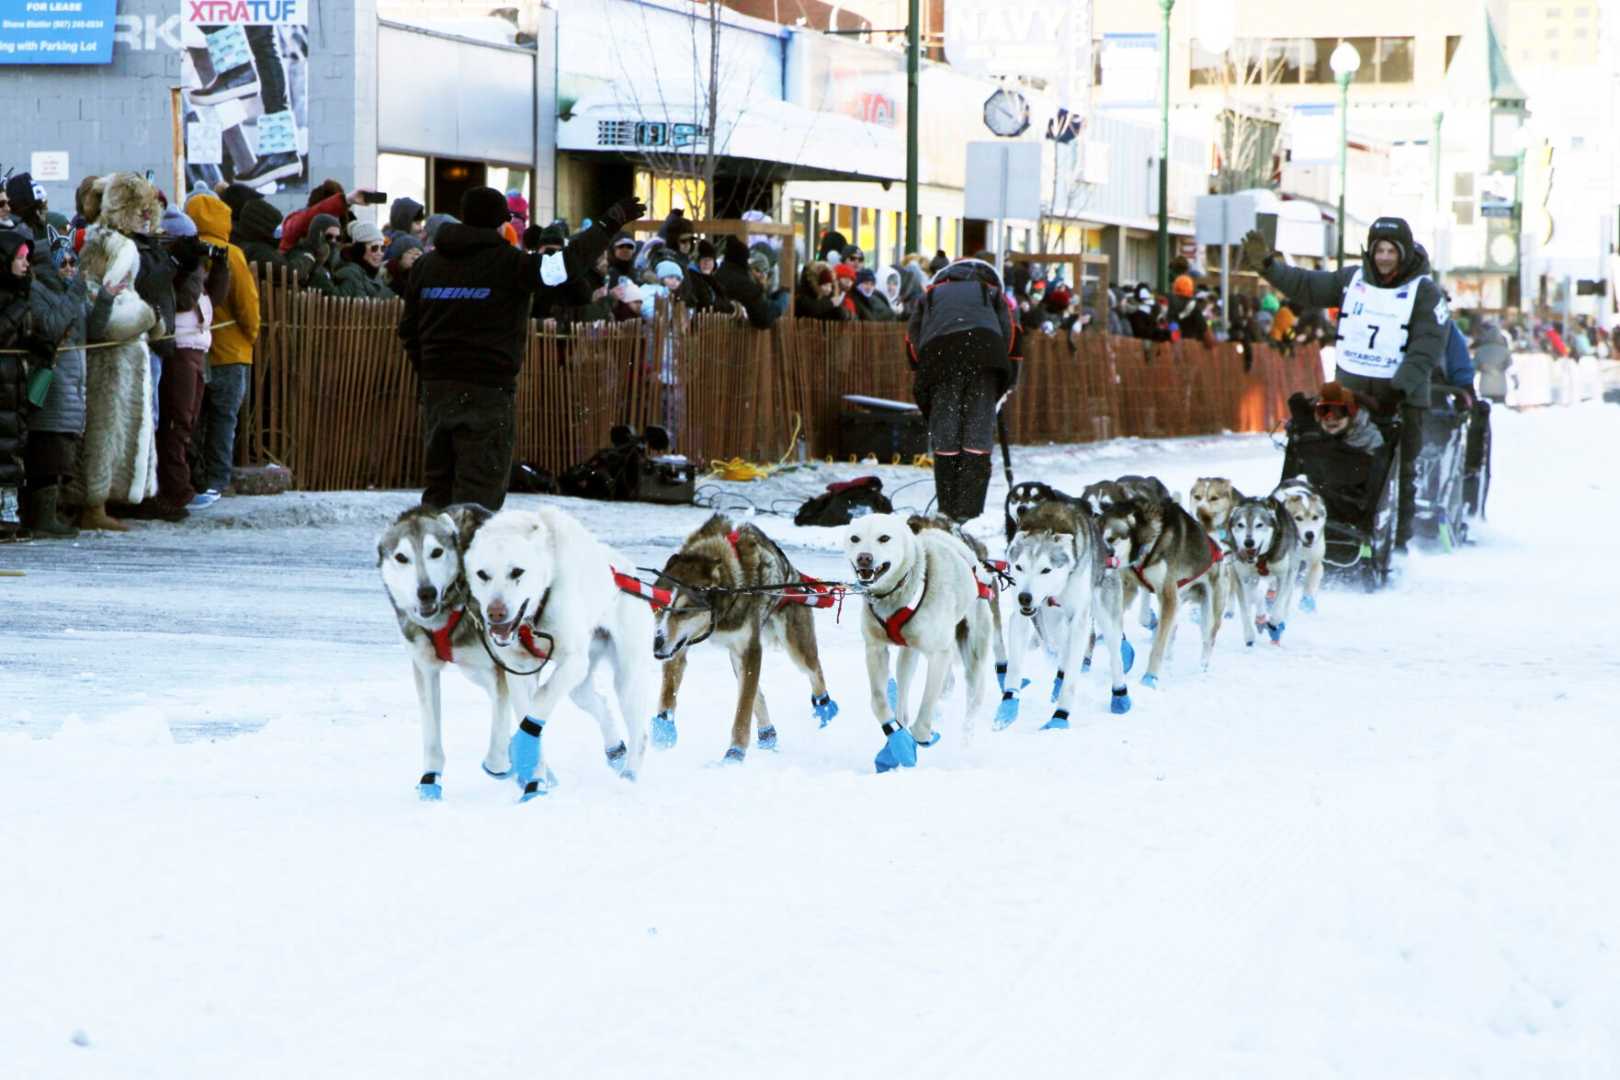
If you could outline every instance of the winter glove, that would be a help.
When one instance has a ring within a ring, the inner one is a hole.
[[[1458,412],[1466,413],[1472,410],[1475,402],[1474,395],[1469,388],[1457,386],[1448,388],[1453,400],[1454,406]]]
[[[647,213],[647,206],[633,195],[622,199],[612,205],[600,215],[602,222],[615,232],[623,228],[626,223],[640,219]]]
[[[1245,235],[1240,248],[1240,265],[1245,269],[1260,272],[1272,255],[1272,247],[1258,230],[1251,230]]]

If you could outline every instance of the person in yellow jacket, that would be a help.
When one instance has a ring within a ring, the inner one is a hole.
[[[230,285],[225,303],[215,310],[211,346],[208,356],[209,374],[196,444],[200,449],[201,462],[193,470],[201,475],[194,485],[199,491],[188,508],[199,511],[215,503],[231,482],[237,417],[249,389],[253,350],[260,328],[260,302],[255,277],[241,249],[228,241],[232,228],[232,214],[228,205],[212,194],[198,193],[186,201],[186,214],[196,223],[200,240],[225,252],[230,272]]]

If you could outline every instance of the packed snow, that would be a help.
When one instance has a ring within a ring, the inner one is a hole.
[[[375,537],[410,492],[230,499],[182,526],[137,525],[132,534],[0,548],[6,633],[0,661],[0,853],[0,1076],[26,1078],[601,1076],[1597,1077],[1620,1071],[1620,882],[1612,842],[1619,801],[1615,650],[1616,409],[1593,404],[1526,414],[1498,411],[1491,518],[1456,555],[1413,553],[1398,584],[1378,595],[1327,591],[1316,615],[1295,614],[1282,646],[1245,649],[1236,622],[1225,624],[1210,673],[1199,674],[1195,634],[1183,633],[1158,691],[1130,679],[1135,711],[1110,716],[1105,675],[1087,674],[1074,730],[1043,733],[1040,696],[1011,729],[963,738],[960,688],[919,768],[879,777],[856,605],[817,615],[823,660],[841,716],[817,731],[806,681],[777,653],[763,677],[782,749],[720,768],[736,691],[725,654],[707,645],[692,656],[675,749],[652,755],[635,785],[609,772],[594,722],[570,706],[546,727],[546,754],[562,786],[531,804],[480,772],[487,712],[481,691],[447,674],[445,802],[418,802],[419,744],[411,673],[375,569]],[[1262,492],[1278,479],[1282,453],[1263,435],[1015,449],[1017,474],[1072,490],[1120,472],[1154,472],[1180,492],[1207,474]],[[562,501],[641,566],[659,565],[706,510]],[[857,468],[825,465],[708,489],[732,507],[785,508]],[[756,519],[808,573],[841,579],[836,534],[763,513]],[[932,485],[917,469],[878,469],[901,506],[923,508]],[[975,531],[999,548],[1000,480]]]

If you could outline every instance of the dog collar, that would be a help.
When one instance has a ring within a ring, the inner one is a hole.
[[[923,571],[921,585],[917,598],[912,605],[902,607],[885,619],[879,616],[869,601],[866,608],[884,630],[890,642],[898,646],[905,647],[909,644],[903,634],[904,627],[908,624],[922,604],[926,594],[927,582],[926,573]],[[899,585],[879,599],[892,595],[900,589]]]
[[[465,610],[459,607],[451,610],[445,625],[438,630],[430,631],[430,635],[435,654],[441,663],[454,663],[452,639],[454,633],[464,616]]]

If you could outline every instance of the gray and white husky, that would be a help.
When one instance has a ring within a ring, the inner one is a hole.
[[[1257,628],[1265,630],[1274,644],[1279,644],[1290,612],[1303,551],[1294,520],[1277,500],[1268,497],[1245,499],[1233,509],[1229,524],[1234,560],[1233,566],[1246,645],[1254,645]],[[1268,613],[1266,594],[1275,588],[1276,598]]]
[[[1024,664],[1032,636],[1037,636],[1058,656],[1060,687],[1054,696],[1057,707],[1043,730],[1068,728],[1077,680],[1064,678],[1064,672],[1081,670],[1082,653],[1088,652],[1093,621],[1101,641],[1112,643],[1122,639],[1122,588],[1117,567],[1104,547],[1095,520],[1082,506],[1048,501],[1023,514],[1007,555],[1017,607],[1009,634],[1007,678],[994,726],[1005,727],[1017,718]],[[1131,708],[1120,649],[1109,646],[1113,713],[1125,713]]]
[[[378,537],[378,566],[412,664],[420,714],[424,769],[418,787],[422,799],[439,799],[443,769],[441,673],[452,664],[489,695],[491,706],[490,739],[482,767],[492,776],[505,777],[509,769],[507,750],[511,724],[511,689],[508,678],[480,644],[481,624],[472,611],[461,559],[472,536],[491,513],[478,505],[460,504],[441,511],[418,507],[405,511]]]
[[[1323,578],[1326,549],[1326,529],[1328,513],[1325,501],[1305,476],[1297,476],[1286,480],[1274,490],[1271,497],[1280,503],[1294,521],[1302,543],[1302,557],[1305,570],[1304,590],[1300,602],[1301,609],[1308,612],[1316,611],[1316,596]]]

